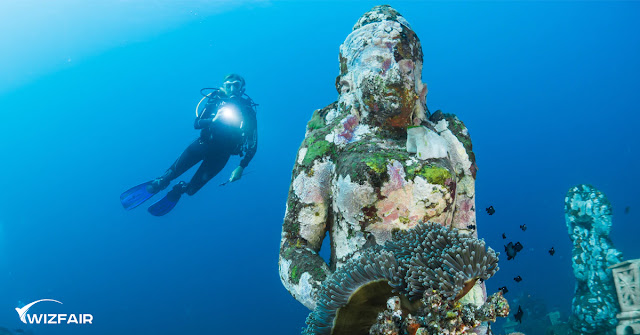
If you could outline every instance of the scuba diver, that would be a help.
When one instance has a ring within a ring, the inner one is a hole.
[[[199,137],[192,142],[162,176],[134,187],[124,192],[120,197],[121,202],[126,210],[130,210],[138,206],[165,188],[175,179],[199,162],[203,161],[188,184],[182,180],[177,184],[162,198],[147,209],[153,216],[163,216],[173,209],[183,194],[193,195],[222,170],[232,155],[244,156],[239,165],[232,173],[229,179],[222,185],[239,180],[244,170],[255,155],[257,148],[257,132],[256,103],[245,93],[245,81],[240,75],[230,74],[224,77],[222,88],[203,88],[200,93],[204,96],[197,105],[194,128],[201,130]],[[199,113],[200,104],[207,99],[204,109]]]

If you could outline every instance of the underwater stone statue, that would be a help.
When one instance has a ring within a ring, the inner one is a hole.
[[[581,184],[570,189],[565,198],[565,218],[570,237],[573,243],[572,262],[573,271],[576,278],[576,289],[572,305],[572,312],[570,323],[573,330],[581,334],[615,334],[616,316],[618,305],[611,271],[608,267],[622,261],[622,254],[614,248],[609,236],[612,222],[612,209],[610,203],[604,194],[590,185]]]
[[[389,6],[377,6],[360,18],[340,48],[340,73],[335,81],[339,96],[337,101],[324,108],[315,111],[307,126],[305,138],[299,149],[293,171],[282,232],[279,263],[280,277],[287,290],[299,301],[311,310],[316,307],[320,286],[327,277],[351,259],[359,257],[364,249],[389,242],[394,230],[410,230],[420,222],[431,221],[447,227],[458,228],[461,233],[476,237],[475,190],[476,165],[468,130],[457,117],[438,111],[432,114],[426,108],[427,87],[421,80],[423,54],[419,39],[408,23],[399,13]],[[465,298],[479,306],[486,298],[483,283],[478,283]],[[318,254],[327,231],[331,241],[330,265],[326,263]]]

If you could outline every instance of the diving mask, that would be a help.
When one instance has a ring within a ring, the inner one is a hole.
[[[242,82],[238,80],[228,80],[223,83],[223,89],[227,95],[228,97],[241,96],[244,91],[244,86]]]

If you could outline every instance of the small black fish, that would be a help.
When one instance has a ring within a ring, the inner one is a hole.
[[[517,321],[521,324],[522,322],[523,310],[522,310],[520,305],[519,304],[518,310],[514,316],[516,321]]]
[[[499,290],[503,292],[502,293],[503,295],[509,292],[508,291],[508,290],[506,286],[502,286],[504,287],[500,287]]]
[[[493,215],[495,212],[495,208],[494,210],[493,206],[489,206],[491,207],[486,208],[486,210],[489,215]]]
[[[524,225],[520,225],[520,229],[523,231],[526,231],[527,227],[526,224],[522,224]]]
[[[505,246],[505,253],[506,251],[508,257],[507,260],[511,260],[511,259],[515,258],[516,254],[523,249],[523,247],[519,241],[515,244],[512,243],[514,242],[510,242]]]
[[[520,275],[519,275],[513,279],[515,280],[515,281],[519,283],[520,281],[521,283],[522,279]]]
[[[506,236],[504,232],[502,235],[503,240],[504,239],[506,239]]]
[[[555,253],[554,247],[550,247],[552,248],[548,251],[551,256],[553,256]]]
[[[476,225],[467,225],[467,228],[471,230],[475,230],[476,229]]]
[[[626,206],[628,207],[625,207],[624,213],[627,214],[629,214],[630,210],[630,206]]]

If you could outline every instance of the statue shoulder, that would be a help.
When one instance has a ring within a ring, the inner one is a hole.
[[[448,129],[460,140],[468,151],[472,150],[471,149],[471,140],[469,132],[463,121],[462,121],[454,114],[444,113],[440,110],[438,110],[430,116],[428,120],[429,125],[435,128],[438,133]]]
[[[431,115],[425,123],[429,123],[428,127],[432,127],[439,133],[449,130],[463,146],[469,157],[473,165],[475,166],[475,155],[472,150],[472,143],[469,131],[463,122],[454,114],[445,113],[440,110],[438,110]]]

